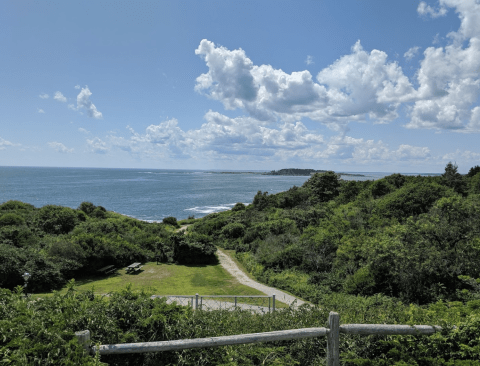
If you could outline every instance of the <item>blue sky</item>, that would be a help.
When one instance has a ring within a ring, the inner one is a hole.
[[[0,3],[0,165],[180,169],[249,169],[268,170],[295,167],[347,171],[442,172],[449,161],[456,162],[463,173],[480,162],[480,2],[473,0],[409,1],[402,0],[214,1],[39,1],[7,0]]]

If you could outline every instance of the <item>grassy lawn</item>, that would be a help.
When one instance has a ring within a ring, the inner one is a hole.
[[[199,265],[191,266],[171,264],[161,264],[157,265],[154,261],[144,264],[142,270],[134,274],[127,274],[125,269],[120,269],[116,272],[109,275],[99,276],[93,276],[76,280],[78,290],[90,290],[94,286],[94,292],[98,294],[105,294],[125,288],[128,283],[132,284],[132,290],[141,290],[143,289],[158,295],[194,295],[198,293],[202,295],[265,295],[259,291],[241,284],[223,269],[220,264],[216,265]],[[36,294],[39,295],[49,295],[47,294]]]

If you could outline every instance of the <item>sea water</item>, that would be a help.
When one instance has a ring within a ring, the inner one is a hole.
[[[199,218],[211,213],[230,209],[238,202],[250,204],[258,190],[272,194],[285,191],[294,186],[300,186],[310,177],[306,176],[283,176],[263,175],[258,172],[230,172],[178,170],[129,169],[73,168],[28,167],[0,167],[0,204],[9,200],[18,200],[40,207],[51,204],[77,208],[83,200],[102,206],[109,210],[139,219],[149,221],[161,221],[164,217],[173,216],[180,220],[192,216]],[[359,180],[378,179],[391,173],[360,173],[364,176],[342,176],[342,178]]]

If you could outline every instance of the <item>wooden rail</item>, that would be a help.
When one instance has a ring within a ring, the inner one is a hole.
[[[352,324],[340,325],[340,318],[338,313],[330,312],[328,322],[330,328],[308,328],[268,332],[216,337],[155,342],[135,343],[101,345],[97,347],[90,347],[90,334],[88,330],[76,333],[77,339],[89,353],[99,353],[99,355],[157,352],[230,345],[298,339],[322,336],[327,336],[327,366],[339,366],[339,333],[368,335],[372,334],[387,335],[429,335],[441,330],[440,326],[418,325],[411,326],[407,325],[367,324]]]

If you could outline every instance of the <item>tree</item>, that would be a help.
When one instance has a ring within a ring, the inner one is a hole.
[[[444,174],[442,174],[442,180],[443,184],[451,188],[456,192],[465,196],[467,188],[467,184],[460,173],[458,173],[458,166],[450,162],[446,165]]]
[[[467,176],[471,178],[472,177],[473,177],[478,173],[480,173],[480,166],[476,165],[475,167],[470,168],[469,172],[468,172]]]
[[[340,182],[338,175],[332,171],[328,171],[324,173],[316,173],[308,180],[304,184],[305,187],[310,188],[313,194],[320,199],[321,202],[326,202],[334,198],[339,195]]]
[[[37,215],[37,219],[38,225],[41,229],[47,233],[52,234],[65,234],[71,231],[75,226],[78,222],[78,219],[76,213],[73,209],[65,207],[53,205],[46,205],[39,210]]]

